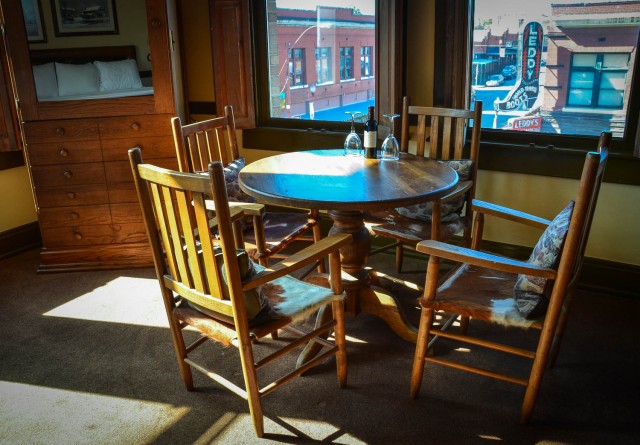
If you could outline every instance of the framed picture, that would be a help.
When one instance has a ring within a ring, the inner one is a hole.
[[[56,36],[69,36],[86,35],[109,34],[117,34],[118,30],[115,0],[51,0],[52,10],[55,32]]]
[[[43,24],[40,5],[40,0],[21,0],[28,42],[33,43],[41,43],[46,42],[46,36]]]

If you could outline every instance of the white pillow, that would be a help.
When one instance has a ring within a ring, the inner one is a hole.
[[[96,61],[94,63],[98,70],[99,74],[99,87],[100,91],[108,91],[141,88],[142,85],[137,66],[136,61],[132,59],[125,60],[108,62]]]
[[[91,63],[79,65],[73,64],[67,64],[55,62],[55,66],[58,80],[58,92],[59,96],[63,96],[94,93],[99,92],[98,85],[98,72],[95,66]]]
[[[45,64],[37,65],[33,65],[33,72],[37,97],[40,101],[40,99],[50,98],[58,96],[58,88],[54,63],[50,62]]]

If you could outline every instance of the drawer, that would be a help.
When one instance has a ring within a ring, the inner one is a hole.
[[[172,115],[145,115],[143,116],[133,116],[104,118],[100,119],[98,125],[99,127],[100,137],[103,141],[118,138],[128,138],[145,137],[165,135],[172,137],[171,119]]]
[[[113,224],[116,225],[125,224],[134,222],[135,223],[144,222],[140,205],[137,201],[135,202],[111,204],[110,208],[111,212],[111,219]]]
[[[90,184],[98,184],[105,183],[105,173],[103,163],[86,163],[84,164],[74,164],[35,166],[31,168],[34,184],[36,187],[49,186],[72,186]]]
[[[115,161],[111,162],[105,162],[104,166],[106,174],[106,179],[108,184],[115,182],[128,182],[133,181],[133,176],[130,163],[127,161]],[[171,158],[162,158],[154,159],[150,164],[168,169],[177,170],[178,166],[177,157]]]
[[[70,186],[66,187],[41,187],[36,189],[36,197],[39,209],[51,207],[90,205],[109,204],[109,199],[106,184],[89,185],[74,187]]]
[[[115,242],[120,243],[148,243],[148,239],[145,226],[143,222],[137,222],[139,223],[117,224],[113,224],[113,230]]]
[[[47,228],[41,226],[41,232],[44,245],[48,248],[62,246],[78,246],[91,245],[112,244],[116,241],[112,225],[106,224],[104,225],[84,225],[53,227]]]
[[[36,143],[28,144],[27,149],[30,165],[63,164],[81,163],[88,162],[102,162],[102,155],[100,143],[97,139],[96,141],[82,141],[51,143]]]
[[[39,210],[39,217],[40,227],[45,228],[63,226],[94,225],[101,224],[111,224],[111,217],[110,208],[107,203],[102,205],[75,206],[63,207],[57,207],[43,208]]]
[[[46,121],[34,122],[26,122],[24,125],[24,133],[27,144],[35,143],[67,141],[94,140],[99,140],[99,133],[97,119],[76,119],[74,120]]]
[[[108,196],[109,202],[114,203],[139,203],[138,198],[134,183],[132,177],[132,180],[128,182],[116,182],[108,184]]]
[[[129,161],[128,154],[129,149],[137,146],[141,148],[143,160],[167,157],[176,157],[176,150],[172,136],[163,136],[139,137],[116,139],[102,140],[102,156],[105,161]]]

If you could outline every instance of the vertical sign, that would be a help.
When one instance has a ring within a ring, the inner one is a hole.
[[[523,28],[522,35],[521,68],[521,76],[516,84],[503,100],[494,102],[494,109],[497,111],[509,111],[518,109],[527,110],[533,105],[537,98],[539,93],[539,83],[540,65],[542,53],[543,29],[540,23],[534,22],[530,22]]]

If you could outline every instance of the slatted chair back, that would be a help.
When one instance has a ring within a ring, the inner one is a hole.
[[[239,154],[233,110],[231,106],[225,106],[223,116],[182,126],[179,116],[172,118],[172,124],[180,172],[206,171],[209,163],[213,161],[220,161],[225,166],[239,158]]]
[[[430,107],[411,105],[409,97],[405,96],[403,100],[402,116],[401,143],[400,151],[409,152],[410,125],[417,118],[415,140],[416,138],[416,155],[442,160],[469,159],[474,161],[469,179],[474,183],[473,189],[470,195],[474,195],[479,152],[482,112],[482,102],[475,101],[473,109],[457,109]],[[465,146],[469,127],[472,127],[469,149],[465,151]]]
[[[139,174],[135,179],[141,192],[139,196],[157,270],[163,263],[166,268],[157,271],[164,281],[163,289],[168,289],[199,305],[229,318],[233,318],[232,303],[223,291],[220,260],[224,258],[229,278],[228,283],[239,283],[240,274],[237,261],[226,261],[227,257],[235,260],[235,243],[232,227],[232,218],[238,219],[242,212],[235,209],[233,217],[227,202],[224,178],[221,171],[215,175],[215,186],[212,191],[209,176],[171,171],[148,164],[143,164],[138,151],[134,156],[135,166]],[[218,203],[215,220],[208,219],[205,201],[211,194]],[[169,291],[165,296],[165,304],[173,308],[173,295]],[[217,232],[219,240],[211,236],[212,227]],[[214,254],[214,248],[222,249],[222,256]],[[241,315],[245,310],[238,306],[237,311]],[[240,298],[236,305],[243,304]]]

